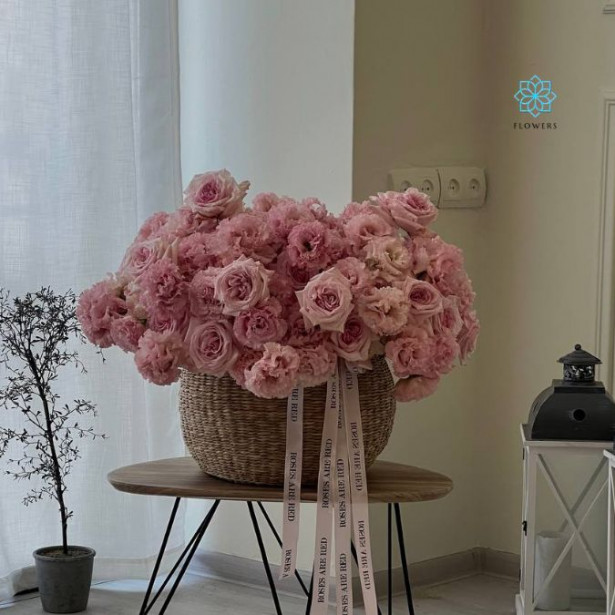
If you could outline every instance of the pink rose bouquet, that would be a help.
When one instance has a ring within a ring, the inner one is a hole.
[[[399,401],[417,400],[434,393],[441,378],[458,362],[463,363],[474,350],[480,326],[473,308],[474,292],[464,267],[462,251],[444,241],[428,227],[437,218],[437,210],[426,195],[411,187],[403,193],[381,192],[362,203],[349,203],[339,217],[331,215],[317,198],[298,200],[269,193],[256,195],[250,208],[244,202],[250,183],[237,181],[225,170],[196,175],[186,189],[184,203],[173,213],[160,212],[147,219],[128,249],[117,272],[82,293],[77,311],[85,336],[100,347],[116,346],[134,355],[137,368],[145,379],[163,386],[178,380],[181,368],[220,377],[227,375],[260,398],[287,397],[296,386],[317,386],[327,381],[340,359],[359,369],[370,369],[373,357],[385,355],[397,379],[394,394]]]

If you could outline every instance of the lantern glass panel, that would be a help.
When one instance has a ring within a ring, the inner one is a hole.
[[[605,612],[606,604],[605,588],[607,555],[606,550],[605,526],[608,499],[606,461],[602,456],[585,450],[555,449],[542,449],[537,453],[535,529],[535,550],[534,595],[537,610],[584,612]]]

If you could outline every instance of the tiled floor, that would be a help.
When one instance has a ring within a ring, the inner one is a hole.
[[[415,591],[416,615],[508,615],[514,613],[514,595],[518,585],[512,581],[485,576],[476,576],[469,578],[429,588],[420,588]],[[168,611],[170,615],[271,615],[274,611],[269,592],[196,576],[188,575]],[[100,584],[93,587],[88,612],[94,615],[137,615],[146,582],[136,581],[123,581]],[[6,615],[30,615],[42,612],[38,598],[33,595],[12,604],[1,604],[0,610],[5,610]],[[290,615],[303,615],[306,602],[293,597],[281,596],[283,612]],[[405,597],[395,597],[394,613],[407,613]],[[357,615],[362,611],[355,609]]]

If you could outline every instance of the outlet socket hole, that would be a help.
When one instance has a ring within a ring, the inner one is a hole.
[[[448,193],[454,196],[458,195],[460,191],[460,186],[459,182],[455,179],[451,179],[448,184]]]
[[[434,188],[434,187],[433,183],[429,180],[424,180],[424,181],[421,186],[421,191],[429,195],[433,194]]]

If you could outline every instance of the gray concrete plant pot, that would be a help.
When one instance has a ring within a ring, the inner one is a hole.
[[[86,610],[89,597],[95,551],[87,547],[75,546],[68,546],[69,554],[65,556],[60,545],[38,549],[33,554],[35,561],[39,592],[44,612],[52,613],[76,613]]]

